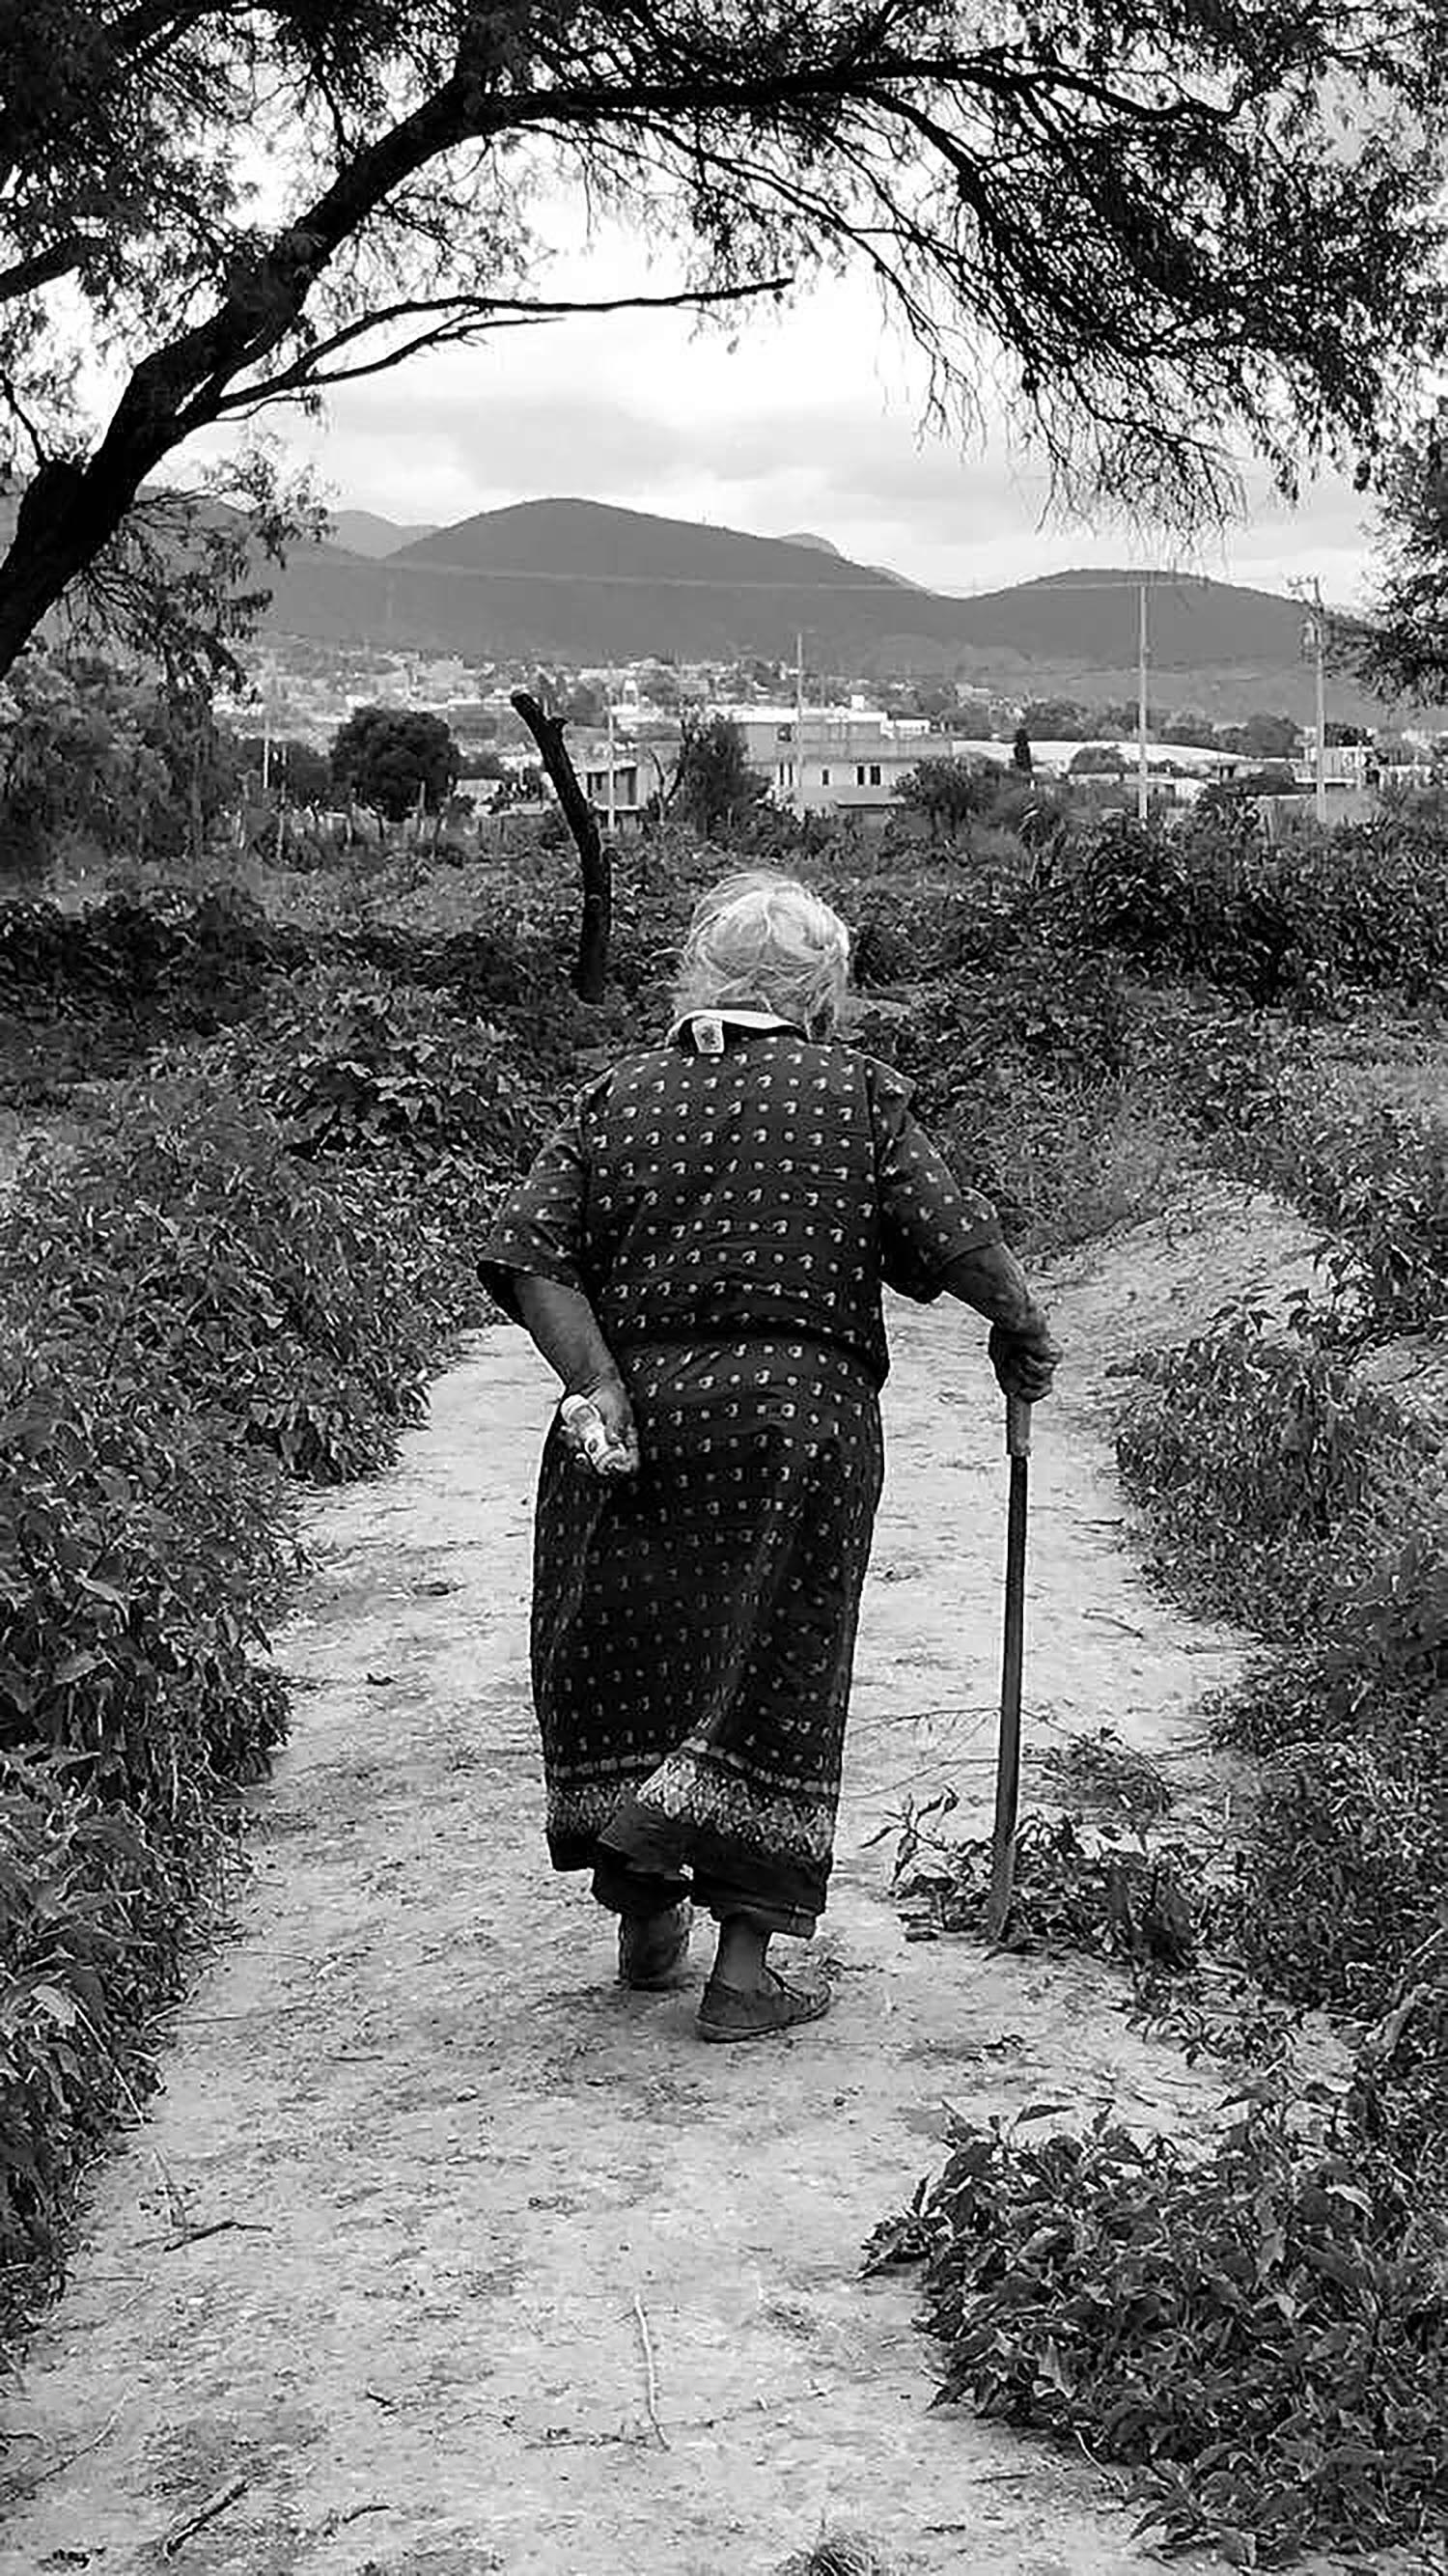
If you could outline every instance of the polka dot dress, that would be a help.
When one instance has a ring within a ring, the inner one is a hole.
[[[887,1371],[881,1281],[921,1301],[937,1295],[954,1260],[999,1234],[988,1203],[959,1187],[908,1112],[908,1085],[841,1044],[813,1044],[793,1030],[728,1031],[722,1055],[696,1054],[687,1025],[678,1043],[631,1058],[590,1085],[500,1215],[482,1253],[483,1278],[508,1313],[519,1271],[555,1279],[588,1295],[632,1394],[643,1462],[637,1481],[602,1482],[576,1464],[555,1428],[544,1450],[535,1529],[532,1674],[543,1745],[550,1853],[559,1869],[593,1867],[597,1894],[624,1912],[646,1912],[687,1892],[719,1914],[744,1908],[781,1931],[812,1931],[828,1884],[856,1621],[882,1474],[878,1391]]]

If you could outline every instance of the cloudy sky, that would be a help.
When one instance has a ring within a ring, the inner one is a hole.
[[[786,312],[747,307],[725,331],[674,315],[628,315],[506,331],[482,348],[439,353],[335,395],[325,432],[289,414],[276,420],[289,447],[315,460],[334,504],[367,508],[399,521],[444,523],[520,500],[570,494],[767,535],[813,531],[855,559],[885,565],[935,589],[966,594],[1078,565],[1167,562],[1276,590],[1317,574],[1327,597],[1346,604],[1360,593],[1368,560],[1361,502],[1343,484],[1323,483],[1295,513],[1256,479],[1251,519],[1192,552],[1115,528],[1043,522],[1043,480],[998,427],[970,450],[918,435],[925,390],[919,360],[883,327],[874,293],[861,282],[827,281]]]

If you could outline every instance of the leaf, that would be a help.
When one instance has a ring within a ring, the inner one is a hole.
[[[52,1985],[41,1982],[30,1989],[31,2000],[42,2009],[56,2025],[65,2031],[74,2027],[79,2016],[74,2001]]]
[[[53,1687],[65,1687],[95,1671],[105,1667],[106,1659],[98,1651],[87,1649],[74,1651],[63,1658],[49,1676]]]

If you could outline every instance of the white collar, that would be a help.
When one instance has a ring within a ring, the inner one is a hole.
[[[697,1052],[708,1055],[723,1054],[725,1026],[761,1030],[789,1030],[802,1035],[799,1024],[772,1013],[732,1007],[718,1009],[697,1009],[681,1015],[668,1032],[668,1044],[680,1043],[686,1031],[691,1032]]]

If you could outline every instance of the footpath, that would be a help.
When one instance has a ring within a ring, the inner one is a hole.
[[[907,1944],[888,1894],[894,1815],[948,1782],[962,1794],[959,1822],[989,1821],[1006,1483],[999,1401],[976,1318],[894,1310],[888,1474],[862,1628],[834,1902],[817,1949],[836,1987],[832,2016],[782,2043],[719,2051],[693,2039],[693,1995],[641,1997],[617,1989],[610,1921],[546,1866],[526,1665],[531,1488],[552,1382],[519,1333],[479,1335],[387,1477],[308,1507],[309,1579],[276,1651],[297,1682],[293,1745],[253,1801],[252,1868],[183,2009],[147,2116],[96,2178],[70,2285],[1,2405],[0,2572],[32,2576],[769,2576],[840,2526],[872,2537],[888,2575],[1113,2576],[1147,2560],[1095,2471],[932,2401],[933,2348],[912,2326],[912,2277],[859,2278],[863,2240],[938,2162],[950,2111],[978,2121],[1044,2098],[1190,2132],[1219,2093],[1210,2073],[1125,2027],[1120,1981],[1092,1963],[992,1958],[968,1943]],[[1200,1802],[1219,1795],[1198,1704],[1237,1664],[1237,1640],[1183,1621],[1143,1581],[1111,1465],[1108,1367],[1141,1341],[1174,1338],[1302,1252],[1291,1225],[1230,1201],[1093,1249],[1051,1283],[1068,1369],[1037,1421],[1026,1687],[1027,1803],[1047,1747],[1104,1725],[1164,1757]]]

